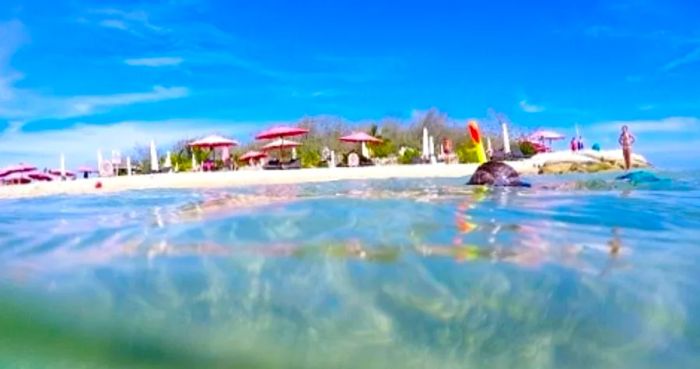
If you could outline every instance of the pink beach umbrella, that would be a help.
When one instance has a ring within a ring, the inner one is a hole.
[[[228,139],[218,135],[211,135],[204,138],[189,143],[190,148],[191,147],[207,148],[228,147],[240,145],[236,140]]]
[[[342,137],[338,140],[345,142],[361,143],[364,142],[376,143],[380,143],[383,141],[364,132],[355,132],[351,134]]]
[[[565,136],[554,131],[546,130],[539,130],[528,136],[528,140],[533,141],[549,141],[549,145],[551,148],[552,141],[557,140],[561,140],[565,138]]]
[[[213,152],[217,148],[221,148],[225,151],[222,152],[222,160],[224,161],[228,160],[229,153],[227,148],[239,145],[237,141],[230,139],[228,139],[218,135],[211,135],[201,139],[191,142],[188,146],[195,148],[208,148]]]
[[[0,182],[4,184],[27,184],[32,182],[31,178],[28,177],[26,172],[12,172],[12,173],[5,175],[0,178]]]
[[[341,136],[339,140],[343,142],[358,143],[362,143],[361,151],[363,156],[370,154],[366,149],[365,143],[380,143],[383,141],[364,132],[355,132],[351,134],[342,137]]]
[[[281,138],[264,145],[262,148],[263,151],[269,151],[277,149],[281,150],[285,149],[289,149],[301,146],[301,144],[295,141],[294,141]]]
[[[536,141],[547,140],[560,140],[565,138],[565,136],[556,132],[548,130],[538,130],[532,134],[527,138],[530,140]]]
[[[28,172],[30,173],[26,173],[26,176],[33,180],[42,181],[51,181],[55,178],[53,176],[47,173],[39,172]]]
[[[82,173],[95,173],[98,172],[94,169],[88,166],[82,166],[77,169],[77,172]]]
[[[247,152],[241,156],[239,158],[240,161],[245,161],[259,159],[266,157],[267,155],[266,153],[257,151],[249,151]]]
[[[282,157],[282,150],[287,149],[295,148],[296,147],[301,146],[301,144],[295,141],[287,140],[283,138],[280,138],[267,144],[262,147],[262,150],[265,151],[279,150],[280,160]]]
[[[49,170],[48,173],[54,176],[56,176],[60,177],[61,175],[61,170],[57,169],[51,169],[53,170]],[[66,171],[65,173],[66,177],[76,177],[76,175],[75,173],[70,171]]]
[[[297,136],[305,134],[309,132],[309,130],[304,128],[296,127],[281,126],[279,127],[275,127],[264,131],[258,134],[255,138],[259,140],[266,139],[271,139]]]
[[[5,177],[11,174],[16,173],[21,173],[33,171],[37,169],[36,167],[30,165],[19,163],[21,164],[9,166],[1,169],[0,170],[0,177]]]

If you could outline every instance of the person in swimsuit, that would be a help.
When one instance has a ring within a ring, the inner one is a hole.
[[[621,134],[619,138],[619,142],[622,147],[625,164],[625,169],[628,170],[631,168],[631,157],[632,145],[634,144],[635,140],[634,136],[630,133],[627,125],[623,125]]]

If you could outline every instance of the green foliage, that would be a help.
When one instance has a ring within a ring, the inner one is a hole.
[[[369,145],[369,148],[373,156],[379,158],[385,158],[389,156],[397,153],[397,149],[395,144],[389,139],[385,138],[382,143],[374,144]]]
[[[321,164],[321,156],[320,151],[312,148],[309,148],[302,146],[296,150],[299,158],[301,162],[301,166],[304,168],[310,168],[319,167]]]
[[[399,157],[398,162],[401,164],[411,164],[413,163],[415,159],[419,158],[420,156],[419,150],[416,149],[411,147],[407,147],[409,148],[406,148],[403,154]]]
[[[519,145],[520,150],[523,154],[526,157],[530,157],[536,154],[536,150],[533,144],[527,141],[522,141]]]
[[[456,148],[455,153],[457,155],[459,163],[478,163],[478,156],[476,150],[476,145],[473,141],[469,140],[468,141],[460,145]]]

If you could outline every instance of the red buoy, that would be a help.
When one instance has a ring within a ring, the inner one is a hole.
[[[95,184],[95,188],[97,189],[101,189],[102,187],[102,183],[99,181],[98,180]]]

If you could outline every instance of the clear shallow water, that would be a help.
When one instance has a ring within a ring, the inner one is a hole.
[[[660,173],[670,180],[640,185],[610,184],[610,175],[583,177],[533,177],[535,189],[486,191],[462,186],[464,180],[378,181],[278,186],[217,191],[146,191],[107,195],[0,201],[0,364],[2,368],[235,368],[239,367],[340,368],[459,368],[470,367],[493,368],[693,368],[700,358],[700,268],[700,175],[696,173]],[[537,189],[543,185],[565,189]]]

